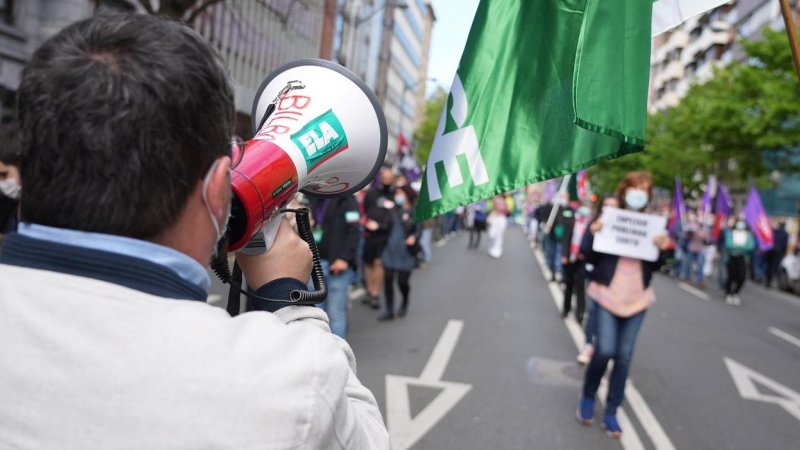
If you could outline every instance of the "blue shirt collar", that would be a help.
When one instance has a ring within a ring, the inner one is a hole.
[[[91,249],[124,255],[145,260],[158,265],[174,272],[181,278],[200,287],[206,292],[210,287],[211,281],[205,268],[194,259],[176,250],[150,242],[113,235],[49,227],[35,224],[21,223],[18,229],[19,234],[35,239]]]

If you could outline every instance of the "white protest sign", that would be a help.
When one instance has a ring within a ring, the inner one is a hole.
[[[649,261],[657,261],[659,256],[659,250],[653,241],[656,236],[665,233],[666,217],[651,215],[615,208],[605,207],[601,218],[603,225],[602,229],[594,235],[593,251],[628,257]]]

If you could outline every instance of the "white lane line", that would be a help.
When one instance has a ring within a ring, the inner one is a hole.
[[[442,377],[459,338],[464,325],[462,321],[458,320],[450,320],[447,324],[429,359],[419,377],[420,380],[427,381],[439,381]]]
[[[773,327],[769,327],[768,330],[770,333],[800,348],[800,339],[794,336],[779,329]]]
[[[446,415],[450,412],[471,389],[473,385],[440,380],[447,365],[463,329],[463,322],[458,320],[450,320],[437,343],[419,378],[386,374],[386,411],[387,425],[394,450],[408,450],[426,434]],[[434,400],[415,416],[411,415],[408,389],[409,385],[440,389],[441,391]]]
[[[710,298],[708,294],[698,289],[684,283],[680,282],[679,281],[678,286],[685,291],[690,293],[706,301],[710,301]]]
[[[626,385],[626,398],[630,407],[647,433],[656,448],[660,450],[676,450],[673,444],[638,390],[630,380]],[[622,445],[626,450],[643,449],[644,447],[642,442],[624,410],[620,409],[618,413],[618,419],[621,427],[625,430],[621,440]],[[565,324],[578,350],[582,349],[585,342],[585,335],[583,329],[572,317],[565,319]],[[559,288],[560,284],[554,283],[547,283],[550,291],[559,312],[563,312],[563,293]],[[545,263],[542,253],[534,249],[534,254],[546,280],[550,280],[550,272]],[[603,403],[607,393],[607,383],[604,378],[598,391],[598,396]]]

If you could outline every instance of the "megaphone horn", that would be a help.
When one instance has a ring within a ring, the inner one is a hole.
[[[240,155],[235,155],[232,173],[232,216],[229,222],[230,251],[241,249],[300,191],[310,196],[336,197],[353,194],[366,186],[374,179],[386,156],[388,136],[385,117],[374,95],[364,82],[347,69],[325,60],[311,59],[292,62],[281,67],[267,77],[257,91],[252,111],[252,124],[256,134],[245,146]]]

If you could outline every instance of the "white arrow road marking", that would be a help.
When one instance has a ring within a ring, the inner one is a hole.
[[[626,400],[653,443],[657,450],[676,450],[673,444],[638,390],[630,380],[626,385]],[[621,427],[624,431],[621,440],[621,444],[625,450],[637,450],[645,448],[635,428],[624,410],[620,408],[616,413]],[[582,349],[585,342],[585,334],[580,325],[571,318],[565,319],[565,324],[577,348]],[[563,294],[558,283],[548,283],[549,290],[558,309],[561,313],[563,304]],[[550,272],[547,267],[541,252],[535,249],[534,254],[546,280],[550,280]],[[607,382],[604,377],[598,390],[598,398],[604,403],[607,393]]]
[[[773,327],[769,327],[768,331],[772,334],[796,346],[800,347],[800,340],[794,336],[779,329]]]
[[[405,450],[411,447],[437,424],[473,387],[469,384],[441,381],[444,372],[463,328],[463,321],[450,320],[444,330],[419,378],[386,374],[387,404],[387,422],[393,450]],[[411,416],[408,385],[433,388],[442,390],[437,397],[413,418]]]
[[[743,399],[775,404],[781,407],[798,420],[800,422],[800,394],[783,385],[728,357],[723,358],[740,395]],[[764,394],[759,391],[756,385],[758,383],[781,395],[774,395]]]

